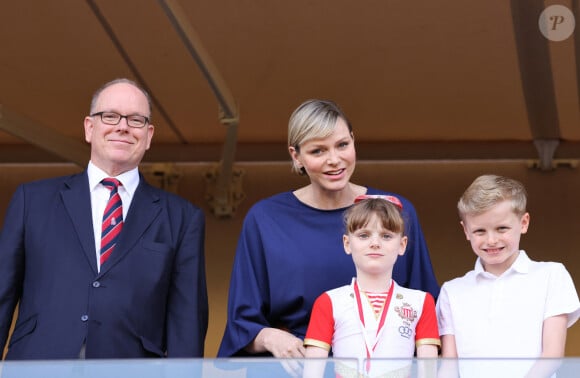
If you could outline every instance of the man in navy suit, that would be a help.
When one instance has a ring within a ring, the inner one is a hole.
[[[126,79],[118,79],[104,85],[93,96],[89,115],[84,119],[85,139],[91,146],[91,154],[87,169],[79,174],[20,185],[11,200],[0,236],[0,348],[5,347],[15,307],[19,303],[17,320],[9,345],[6,359],[138,358],[153,357],[202,357],[208,321],[208,307],[205,274],[204,249],[205,218],[201,210],[182,198],[149,185],[139,173],[138,166],[151,142],[155,127],[150,122],[151,106],[148,94],[134,82]],[[122,220],[112,222],[123,226],[106,261],[100,261],[103,214],[111,192],[101,181],[105,178],[116,178],[120,183],[118,190],[122,205]]]

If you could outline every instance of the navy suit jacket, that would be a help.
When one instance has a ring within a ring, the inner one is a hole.
[[[117,246],[99,273],[97,267],[87,171],[79,174],[20,185],[9,204],[0,238],[0,349],[5,345],[15,307],[19,302],[17,322],[9,344],[7,359],[65,359],[78,358],[81,346],[86,345],[86,358],[202,357],[208,319],[208,310],[204,254],[205,218],[201,210],[182,198],[149,185],[142,177],[132,200]]]

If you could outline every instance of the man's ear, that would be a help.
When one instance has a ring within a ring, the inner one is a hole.
[[[149,150],[151,144],[152,138],[154,134],[154,125],[150,124],[146,127],[148,128],[147,133],[147,141],[146,150]]]
[[[87,143],[91,143],[92,138],[92,134],[94,126],[92,117],[88,116],[86,116],[84,120],[85,142],[86,141]]]

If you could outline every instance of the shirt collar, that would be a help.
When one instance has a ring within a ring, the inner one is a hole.
[[[120,181],[127,192],[133,195],[139,183],[139,176],[138,169],[137,167],[114,177]],[[89,160],[87,171],[89,182],[89,187],[91,192],[99,185],[104,178],[110,177],[108,174],[96,166]]]
[[[519,256],[518,257],[510,269],[516,272],[524,274],[529,272],[530,265],[531,261],[524,250],[520,250]]]
[[[524,250],[520,250],[517,258],[512,265],[508,270],[502,274],[502,276],[510,273],[511,272],[525,274],[529,272],[529,266],[531,261]],[[489,275],[485,271],[481,262],[480,258],[478,257],[475,264],[474,271],[476,274],[476,276],[485,276]]]

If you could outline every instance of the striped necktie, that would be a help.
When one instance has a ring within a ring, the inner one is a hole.
[[[123,217],[122,202],[118,190],[118,186],[122,185],[117,179],[111,178],[107,178],[100,181],[104,186],[110,190],[110,196],[103,215],[101,240],[100,259],[101,267],[109,257],[117,243],[118,237],[123,226]]]

